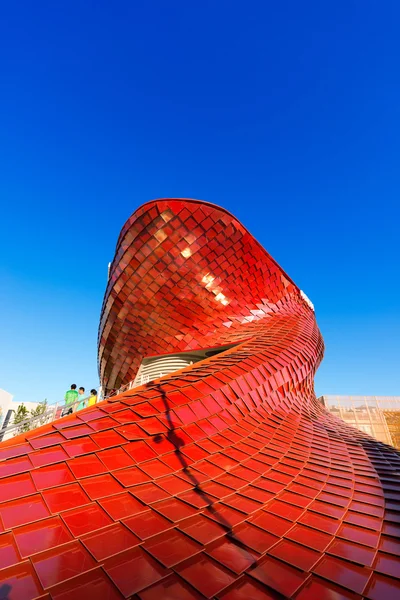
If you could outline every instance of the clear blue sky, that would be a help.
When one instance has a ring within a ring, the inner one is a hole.
[[[14,394],[16,400],[58,400],[72,381],[89,388],[97,383],[96,346],[99,314],[110,262],[121,226],[137,206],[152,198],[173,196],[201,198],[225,206],[242,221],[314,302],[327,353],[316,379],[316,393],[400,394],[400,309],[399,246],[400,151],[399,2],[374,1],[296,2],[177,1],[169,2],[51,1],[2,3],[0,23],[0,207],[0,386]]]

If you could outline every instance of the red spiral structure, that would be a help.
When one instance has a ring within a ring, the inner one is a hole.
[[[101,403],[0,445],[0,596],[10,600],[120,598],[187,600],[213,597],[222,600],[331,600],[352,599],[387,600],[400,598],[400,512],[399,453],[332,417],[314,397],[313,377],[323,355],[323,343],[311,303],[255,239],[232,215],[217,206],[193,200],[168,199],[146,203],[131,216],[120,234],[104,300],[99,331],[99,367],[102,384],[108,392],[129,385],[135,378],[144,358],[167,355],[200,356],[201,360],[160,378],[111,397]]]

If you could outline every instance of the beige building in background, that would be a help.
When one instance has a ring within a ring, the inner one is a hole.
[[[331,413],[339,417],[347,423],[370,435],[379,441],[393,446],[400,450],[400,396],[345,396],[325,395],[318,398]]]

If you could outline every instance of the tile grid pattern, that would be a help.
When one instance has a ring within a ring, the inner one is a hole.
[[[218,224],[227,213],[209,205],[186,201],[148,203],[132,217],[122,231],[103,308],[99,353],[104,376],[125,384],[143,351],[152,355],[173,347],[173,351],[237,342],[235,347],[176,373],[28,433],[0,445],[0,592],[10,600],[120,598],[192,600],[200,597],[227,600],[295,598],[301,600],[397,598],[400,593],[399,454],[331,416],[314,398],[313,377],[324,350],[313,312],[302,299],[297,288],[238,222],[226,216],[224,250],[217,254],[211,236],[198,243],[200,270],[193,286],[182,261],[178,270],[172,261],[169,278],[179,274],[196,293],[196,316],[206,322],[210,337],[195,326],[190,334],[190,314],[184,310],[187,297],[177,279],[162,313],[162,334],[150,338],[144,325],[129,338],[129,315],[136,302],[124,288],[134,275],[129,266],[138,259],[141,279],[170,250],[160,249],[156,260],[138,245],[138,236],[147,249],[147,230],[154,238],[161,221],[168,224],[183,212],[180,222],[185,223],[201,209],[202,218]],[[233,243],[235,256],[246,250],[253,258],[245,275],[222,279],[217,268]],[[181,252],[185,250],[175,226],[166,238]],[[125,259],[129,235],[136,252]],[[129,365],[123,359],[124,347],[131,357]],[[224,305],[216,298],[220,293],[229,301]],[[109,312],[120,306],[114,320]],[[187,244],[187,228],[180,233]],[[208,266],[201,260],[210,255]]]

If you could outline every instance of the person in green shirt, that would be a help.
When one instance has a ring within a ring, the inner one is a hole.
[[[66,405],[63,411],[61,416],[64,416],[72,413],[74,408],[73,405],[78,399],[78,392],[76,389],[76,384],[72,384],[70,390],[67,391],[65,395],[65,405]]]

